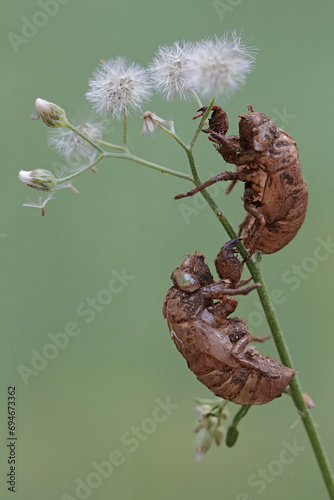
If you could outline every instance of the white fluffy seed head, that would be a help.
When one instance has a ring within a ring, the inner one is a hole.
[[[105,115],[110,112],[115,117],[119,119],[124,114],[129,115],[129,108],[140,109],[143,102],[149,99],[151,93],[149,79],[146,70],[134,63],[128,63],[124,57],[119,57],[102,63],[102,67],[95,72],[92,79],[89,80],[89,89],[86,94],[87,100],[91,102],[95,110],[100,114]]]
[[[160,46],[157,51],[155,57],[149,66],[149,70],[152,82],[155,90],[164,96],[167,100],[171,100],[177,96],[181,99],[188,99],[195,89],[194,85],[188,71],[188,63],[193,47],[191,43],[183,42],[176,42],[171,46]]]
[[[211,39],[205,39],[196,43],[190,57],[187,65],[188,77],[193,83],[197,91],[207,97],[216,96],[221,93],[227,95],[245,82],[247,76],[252,70],[254,66],[256,50],[243,43],[240,37],[234,32],[231,36],[226,35],[222,38],[215,37]]]
[[[55,147],[58,152],[67,159],[73,161],[79,161],[83,159],[87,159],[91,161],[95,158],[97,151],[91,145],[70,129],[64,128],[49,130],[49,137],[48,141],[51,146]],[[103,122],[86,121],[75,127],[81,132],[94,142],[98,141],[102,138],[103,126]]]

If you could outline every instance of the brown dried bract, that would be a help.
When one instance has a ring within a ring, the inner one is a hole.
[[[226,136],[228,128],[228,122],[226,112],[219,106],[214,106],[206,133],[210,134],[209,138],[227,163],[235,164],[237,168],[236,172],[223,172],[187,193],[174,197],[177,199],[192,195],[218,181],[225,180],[234,182],[227,192],[230,192],[234,184],[239,180],[245,183],[243,201],[247,216],[240,226],[240,234],[246,234],[245,245],[252,252],[259,250],[264,253],[269,254],[278,251],[286,245],[295,237],[305,218],[308,199],[308,193],[305,181],[302,176],[299,160],[299,153],[295,142],[291,136],[276,126],[270,118],[263,113],[254,112],[253,108],[249,106],[250,114],[240,115],[239,128],[239,136]],[[204,107],[200,109],[202,115],[208,107]]]
[[[223,246],[217,257],[215,262],[220,281],[215,282],[209,268],[205,263],[203,255],[196,253],[186,258],[179,267],[174,270],[171,277],[174,285],[168,292],[164,301],[163,314],[167,319],[172,338],[177,348],[186,360],[190,369],[204,385],[210,389],[215,395],[242,405],[267,403],[280,395],[290,382],[295,372],[291,369],[272,359],[257,352],[254,347],[247,345],[253,340],[249,332],[245,321],[237,317],[227,318],[236,309],[238,302],[234,296],[247,294],[259,285],[255,284],[240,288],[248,280],[240,281],[243,264],[235,254],[235,244],[239,239],[228,242]]]

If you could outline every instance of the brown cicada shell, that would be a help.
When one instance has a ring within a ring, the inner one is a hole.
[[[171,277],[174,285],[168,292],[164,301],[163,314],[167,319],[172,338],[177,348],[186,360],[190,369],[204,385],[210,389],[215,395],[242,405],[257,404],[264,404],[281,395],[293,377],[295,371],[270,358],[259,353],[249,343],[256,339],[251,337],[245,321],[237,317],[227,318],[236,309],[238,302],[234,295],[245,295],[258,286],[257,284],[238,288],[250,280],[240,281],[243,264],[235,254],[235,244],[239,239],[226,243],[219,253],[215,262],[220,281],[215,283],[209,268],[205,263],[203,255],[196,253],[186,258],[179,267],[174,270]]]
[[[284,247],[295,237],[305,218],[308,199],[308,193],[305,180],[303,179],[299,161],[299,153],[295,142],[291,136],[276,126],[270,118],[263,113],[254,112],[253,108],[249,106],[250,114],[239,115],[239,136],[225,137],[229,126],[226,112],[219,106],[214,106],[208,129],[203,131],[210,134],[209,138],[227,163],[235,164],[237,168],[236,172],[223,172],[194,189],[186,193],[175,197],[177,199],[194,194],[218,181],[224,180],[233,181],[231,186],[227,191],[230,192],[234,184],[239,180],[245,183],[243,201],[247,216],[240,226],[240,235],[244,233],[247,237],[244,242],[246,247],[252,252],[259,250],[266,254],[274,253]],[[204,107],[200,109],[202,115],[208,107]]]

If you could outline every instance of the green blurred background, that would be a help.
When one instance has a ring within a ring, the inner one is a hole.
[[[332,331],[334,251],[320,241],[334,241],[332,144],[333,110],[333,1],[223,0],[219,2],[142,0],[58,1],[59,11],[14,51],[7,33],[22,34],[23,18],[37,19],[42,6],[36,1],[2,2],[1,85],[2,134],[1,211],[1,341],[0,448],[1,498],[11,498],[6,486],[7,462],[7,385],[17,386],[17,499],[30,500],[89,498],[96,500],[115,499],[226,498],[230,500],[267,499],[327,499],[326,492],[308,441],[291,400],[286,396],[265,406],[252,408],[240,427],[240,439],[233,449],[212,447],[201,463],[195,462],[193,396],[211,397],[211,393],[199,383],[173,345],[160,307],[171,283],[169,277],[183,254],[197,250],[207,254],[209,265],[227,237],[208,207],[202,206],[201,197],[185,202],[194,211],[187,223],[172,196],[188,188],[187,181],[166,177],[131,163],[104,160],[97,175],[87,173],[74,182],[81,195],[63,189],[47,206],[43,220],[39,211],[21,206],[34,192],[17,180],[19,169],[48,168],[62,159],[46,145],[46,126],[30,119],[37,96],[60,104],[74,121],[77,113],[88,108],[84,96],[89,78],[101,60],[122,54],[146,67],[158,45],[184,39],[191,41],[235,29],[259,49],[256,68],[244,86],[227,101],[219,100],[229,113],[232,134],[237,131],[237,114],[245,112],[247,103],[268,114],[297,141],[303,172],[309,186],[310,200],[306,221],[297,238],[279,253],[263,257],[261,267],[270,290],[281,289],[283,299],[276,309],[304,389],[317,403],[313,413],[329,455],[333,458],[333,338]],[[184,152],[163,134],[140,139],[141,116],[134,113],[130,125],[130,149],[138,155],[188,173]],[[157,96],[145,107],[174,122],[178,132],[186,141],[192,136],[196,104],[175,102],[170,105]],[[23,381],[17,366],[32,367],[32,349],[40,353],[51,343],[49,334],[62,333],[71,321],[77,324],[81,332],[56,354],[52,351],[45,367]],[[90,298],[102,297],[113,272],[123,270],[134,278],[98,312],[89,324],[76,310]],[[203,180],[225,167],[203,135],[196,144],[196,157]],[[268,333],[255,293],[240,300],[238,315],[247,319],[256,335]],[[223,185],[215,198],[236,227],[243,217],[240,185],[226,198]],[[93,464],[107,461],[116,449],[122,455],[109,477],[99,480]],[[151,419],[158,402],[168,399],[175,407],[164,421],[153,425]],[[277,465],[282,450],[295,442],[300,448],[290,465]],[[105,138],[115,143],[121,138],[120,123]],[[143,428],[138,442],[128,442],[135,425]],[[277,358],[272,339],[260,349]],[[75,492],[78,478],[92,487]],[[267,471],[265,478],[259,479],[260,469]],[[238,407],[230,405],[232,415]]]

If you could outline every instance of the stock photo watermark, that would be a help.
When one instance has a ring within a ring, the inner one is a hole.
[[[289,290],[294,292],[301,286],[302,282],[306,280],[314,273],[318,270],[320,264],[328,260],[334,254],[334,242],[330,234],[324,238],[320,237],[316,237],[316,244],[312,252],[312,254],[304,258],[301,262],[290,267],[284,271],[281,277],[281,280],[283,284],[288,286]],[[257,300],[253,300],[253,306],[254,310],[248,315],[247,320],[248,325],[253,328],[257,328],[263,324],[265,319],[263,310],[260,304]],[[279,288],[271,290],[270,296],[271,300],[275,306],[283,304],[287,299],[285,292]]]
[[[214,9],[216,12],[218,16],[221,21],[224,21],[225,19],[226,14],[230,13],[234,11],[236,7],[240,6],[243,2],[245,0],[228,0],[224,2],[219,0],[214,0],[212,4]]]
[[[206,200],[200,195],[196,195],[188,198],[186,202],[183,201],[178,203],[178,209],[185,223],[188,225],[190,224],[192,216],[197,216],[200,212],[208,207]],[[214,200],[220,192],[224,192],[227,188],[226,183],[222,182],[218,182],[210,186],[207,190]],[[214,177],[217,174],[210,171],[208,174],[208,178]]]
[[[288,113],[287,108],[288,107],[284,106],[282,112],[275,108],[272,109],[272,119],[278,127],[279,126],[287,126],[290,124],[291,120],[295,119],[297,115],[292,114]]]
[[[9,236],[8,235],[7,233],[0,233],[0,243]]]
[[[18,372],[25,386],[29,384],[31,377],[35,377],[48,366],[49,362],[53,360],[58,356],[59,352],[64,350],[69,344],[71,340],[81,334],[82,329],[77,321],[68,321],[60,331],[56,333],[49,332],[47,335],[48,341],[44,346],[38,349],[31,349],[32,356],[29,365],[19,364],[17,367]],[[110,305],[113,300],[114,296],[122,292],[135,277],[127,274],[124,267],[120,272],[114,269],[110,271],[112,276],[109,280],[106,287],[101,289],[92,297],[88,297],[77,305],[76,310],[76,316],[83,319],[86,324],[90,324],[95,319],[97,314],[101,313],[104,309]]]
[[[43,28],[48,24],[49,20],[57,15],[60,9],[60,6],[68,4],[71,0],[40,0],[36,3],[40,9],[35,11],[31,18],[23,17],[21,19],[22,25],[21,23],[20,33],[10,32],[6,35],[16,55],[19,52],[21,45],[25,45],[38,34],[39,30]]]
[[[150,436],[156,432],[160,424],[166,421],[180,406],[171,402],[168,396],[165,400],[155,399],[156,405],[150,415],[141,421],[139,425],[132,425],[131,428],[122,433],[120,437],[118,449],[114,449],[101,462],[91,461],[91,470],[83,479],[79,477],[75,478],[75,483],[73,495],[66,493],[61,494],[61,500],[86,500],[91,496],[92,492],[101,486],[104,480],[108,479],[113,473],[115,469],[124,464],[127,458],[126,453],[134,453],[140,446],[140,444],[148,440]]]
[[[266,467],[258,468],[256,472],[252,473],[247,480],[247,484],[255,494],[260,495],[266,491],[268,486],[272,484],[277,478],[283,474],[287,467],[294,463],[301,453],[306,450],[306,447],[298,444],[296,438],[291,441],[284,440],[282,443],[282,448],[276,459],[269,462]],[[245,492],[240,492],[235,498],[235,500],[250,500],[255,497]]]

